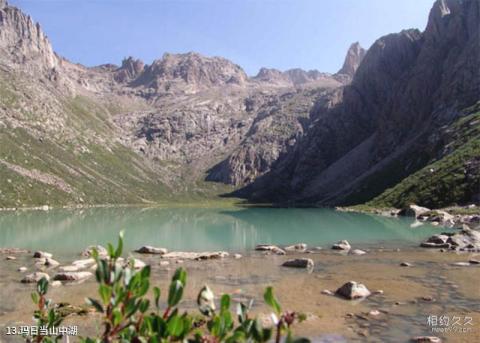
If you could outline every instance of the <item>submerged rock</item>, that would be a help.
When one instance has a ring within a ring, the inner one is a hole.
[[[360,283],[358,283],[354,281],[349,281],[342,286],[336,290],[335,294],[343,297],[350,300],[368,297],[372,294],[371,293],[367,288],[366,286]]]
[[[303,243],[299,243],[297,244],[285,247],[286,252],[287,251],[294,252],[306,252],[307,250],[307,244]]]
[[[286,261],[281,265],[285,267],[302,268],[312,268],[314,267],[314,263],[312,259],[304,258],[300,258],[296,259],[291,259]]]
[[[42,279],[43,278],[45,278],[47,281],[50,280],[50,276],[46,273],[40,272],[35,272],[25,276],[21,281],[23,283],[36,283]]]
[[[332,246],[332,249],[337,250],[350,250],[351,248],[351,247],[348,241],[344,240],[342,240],[336,243]]]
[[[164,248],[160,248],[146,245],[136,250],[137,253],[144,254],[155,254],[162,255],[168,253],[168,250]]]
[[[54,276],[54,280],[63,281],[81,281],[85,280],[89,278],[93,275],[91,272],[83,271],[79,271],[81,272],[62,272],[58,273]]]
[[[255,248],[256,251],[266,251],[271,252],[277,255],[285,255],[286,253],[285,251],[277,246],[273,245],[269,245],[259,244],[261,245],[257,245]]]

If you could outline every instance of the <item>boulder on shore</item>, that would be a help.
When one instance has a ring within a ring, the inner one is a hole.
[[[349,281],[342,286],[336,290],[335,294],[350,300],[368,297],[372,294],[371,293],[364,284],[358,283],[354,281]]]
[[[264,251],[271,252],[277,255],[285,255],[286,253],[284,250],[275,245],[271,245],[262,244],[258,245],[255,248],[256,251]]]
[[[314,267],[314,263],[312,259],[306,258],[300,258],[296,259],[291,259],[286,261],[281,265],[285,267],[300,268],[308,268],[310,269]]]
[[[35,283],[39,282],[42,278],[44,278],[48,281],[51,279],[47,273],[39,272],[35,272],[25,276],[21,281],[23,283]]]
[[[51,258],[54,256],[50,253],[41,251],[35,251],[33,255],[34,258]]]
[[[342,240],[338,242],[334,244],[333,243],[332,249],[337,250],[350,250],[351,248],[351,246],[348,241],[344,240]]]
[[[146,245],[134,251],[141,254],[154,254],[163,255],[169,252],[168,251],[168,250],[164,248],[160,248],[147,245]]]
[[[367,254],[367,252],[359,249],[355,249],[350,252],[353,255],[363,255]]]
[[[77,272],[62,272],[58,273],[54,276],[54,280],[63,281],[81,281],[85,280],[89,278],[93,275],[91,272],[84,271],[81,271]]]
[[[106,248],[100,245],[95,245],[97,246],[91,245],[93,246],[89,246],[85,249],[83,251],[81,254],[81,256],[90,257],[92,257],[93,250],[96,249],[100,257],[106,257],[108,254],[108,252]]]
[[[467,225],[463,225],[463,228],[459,232],[455,232],[451,233],[450,232],[444,233],[437,235],[432,236],[425,241],[421,243],[420,247],[433,248],[449,248],[464,251],[480,251],[480,232],[475,230],[470,229]]]
[[[223,258],[229,256],[229,252],[219,251],[217,252],[170,252],[163,255],[162,254],[162,258],[180,259],[197,260],[218,259]]]
[[[306,252],[307,250],[307,244],[303,243],[296,243],[298,244],[287,246],[284,250],[292,252]]]
[[[413,204],[410,205],[402,209],[398,214],[398,215],[403,216],[405,216],[417,218],[423,214],[428,212],[431,210],[430,209]]]

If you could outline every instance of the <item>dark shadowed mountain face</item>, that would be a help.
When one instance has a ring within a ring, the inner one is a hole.
[[[416,30],[408,30],[385,36],[376,41],[366,54],[357,71],[351,84],[343,89],[340,102],[330,110],[321,109],[315,114],[317,118],[293,149],[282,155],[273,166],[271,171],[240,192],[253,201],[282,202],[302,202],[329,205],[359,203],[370,199],[426,165],[445,156],[445,130],[466,114],[462,110],[480,101],[479,53],[480,31],[479,1],[439,0],[433,6],[426,29],[423,33]]]

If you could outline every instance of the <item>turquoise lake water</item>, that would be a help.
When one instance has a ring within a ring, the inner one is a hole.
[[[127,249],[135,249],[144,244],[168,248],[170,250],[194,251],[223,250],[240,252],[250,250],[257,244],[269,243],[282,245],[303,242],[311,246],[329,247],[332,243],[345,238],[352,244],[360,247],[379,246],[416,246],[424,238],[443,229],[427,225],[411,228],[412,219],[402,218],[398,219],[355,213],[346,213],[328,209],[307,209],[255,208],[234,209],[178,208],[95,208],[80,210],[63,210],[6,212],[0,214],[0,247],[11,247],[44,250],[63,255],[76,255],[88,245],[115,242],[120,230],[125,231]]]

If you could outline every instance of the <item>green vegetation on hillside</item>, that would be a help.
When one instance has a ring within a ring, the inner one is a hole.
[[[433,208],[442,207],[470,202],[480,194],[480,104],[477,105],[465,111],[465,115],[448,127],[444,132],[449,138],[449,143],[443,148],[449,152],[444,156],[409,176],[392,188],[388,189],[380,195],[366,204],[377,207],[395,207],[399,208],[412,203]]]

